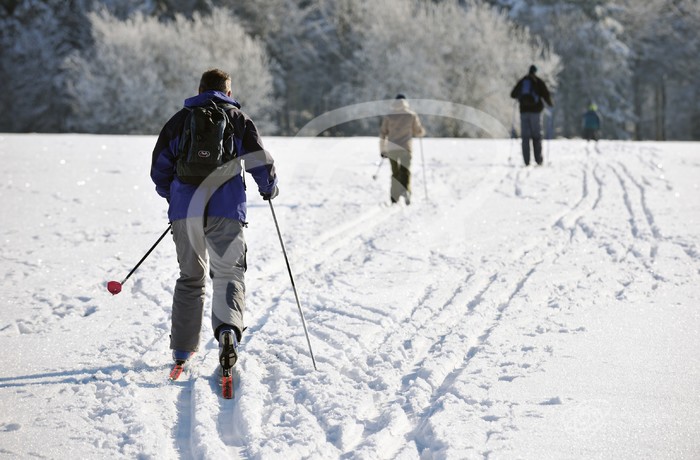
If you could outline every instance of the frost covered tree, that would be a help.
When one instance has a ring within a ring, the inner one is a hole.
[[[314,1],[298,0],[259,0],[255,2],[240,2],[229,0],[220,3],[229,5],[242,20],[242,24],[251,35],[258,37],[266,44],[268,52],[274,64],[276,93],[280,100],[279,122],[285,134],[293,134],[314,116],[338,107],[330,93],[339,84],[352,78],[362,70],[354,67],[349,74],[346,73],[353,50],[359,45],[356,26],[352,18],[353,2],[344,0],[318,0]]]
[[[623,28],[620,23],[611,17],[611,8],[609,0],[563,0],[559,1],[545,0],[499,0],[500,5],[506,4],[510,9],[510,17],[551,45],[562,61],[562,70],[559,76],[559,85],[555,95],[555,122],[561,135],[568,137],[579,136],[581,131],[581,116],[590,102],[595,102],[604,116],[603,133],[605,137],[623,138],[628,137],[627,127],[633,118],[632,97],[629,83],[632,75],[630,67],[630,49],[621,38]]]
[[[248,36],[228,10],[220,9],[209,15],[194,14],[191,20],[177,13],[172,20],[164,21],[138,13],[123,21],[106,12],[88,14],[92,29],[94,44],[87,52],[73,54],[64,64],[69,71],[71,84],[69,90],[74,102],[70,128],[77,131],[116,133],[156,133],[173,113],[181,107],[184,99],[195,94],[202,72],[213,67],[222,68],[232,75],[234,96],[241,102],[245,111],[255,118],[262,129],[270,131],[274,128],[270,123],[274,101],[272,95],[272,79],[265,50],[259,42]]]
[[[68,128],[67,122],[72,119],[73,97],[68,90],[71,85],[71,77],[63,63],[67,57],[84,51],[92,46],[90,26],[87,15],[96,5],[120,17],[127,17],[137,10],[147,14],[156,14],[164,8],[161,1],[149,0],[13,0],[0,3],[0,100],[4,109],[0,114],[0,131],[23,132],[31,131],[42,132],[62,132]],[[185,2],[178,2],[176,7],[183,8]]]
[[[472,106],[487,112],[509,125],[512,109],[509,93],[516,77],[535,59],[540,63],[544,76],[551,75],[551,84],[555,83],[558,60],[526,32],[517,30],[502,14],[477,2],[448,2],[441,4],[423,0],[346,0],[305,2],[286,0],[261,0],[235,8],[252,34],[262,37],[279,67],[282,82],[279,87],[290,122],[286,125],[288,134],[315,115],[350,104],[393,97],[398,92],[405,92],[412,98],[439,99]],[[434,121],[431,135],[476,135],[474,128],[445,119]],[[334,134],[376,134],[376,120],[335,128]],[[285,21],[269,21],[284,14]]]
[[[234,91],[264,128],[266,118],[284,134],[293,134],[313,117],[348,104],[391,97],[400,91],[411,97],[446,100],[478,108],[509,124],[513,108],[507,92],[534,62],[554,93],[558,134],[579,136],[582,109],[594,100],[605,116],[604,135],[611,138],[666,139],[700,139],[700,59],[700,2],[693,0],[262,0],[251,2],[222,0],[16,0],[0,3],[0,98],[7,109],[0,114],[0,131],[55,131],[150,132],[195,89],[198,76],[208,66],[222,67],[234,74]],[[471,128],[454,120],[427,120],[432,135],[480,135]],[[338,127],[325,134],[368,134],[377,131],[373,120]]]
[[[85,23],[81,22],[82,12],[88,1],[49,0],[45,1],[21,1],[3,5],[0,10],[0,99],[5,110],[0,112],[0,131],[23,132],[55,132],[64,130],[65,116],[70,109],[70,103],[63,89],[65,82],[62,61],[69,53],[86,43],[89,38],[89,29]]]
[[[408,93],[411,98],[437,99],[474,107],[500,120],[507,127],[511,122],[513,107],[510,91],[517,80],[532,62],[536,62],[543,77],[551,87],[555,87],[559,60],[525,30],[518,30],[505,16],[494,9],[478,2],[446,2],[439,4],[398,0],[363,1],[364,12],[358,25],[362,46],[355,51],[353,63],[361,69],[357,83],[341,89],[340,94],[346,96],[342,102],[351,103],[349,96],[357,100],[392,97],[398,92]],[[455,136],[478,136],[484,134],[473,126],[454,119],[432,119],[433,134]]]
[[[700,3],[695,0],[618,0],[619,14],[625,26],[625,36],[633,51],[632,65],[634,73],[633,82],[634,108],[636,116],[635,135],[636,139],[700,139],[700,62],[698,58],[700,54]]]
[[[576,135],[579,125],[578,118],[587,98],[595,99],[605,117],[604,134],[609,137],[647,139],[700,139],[700,115],[698,82],[700,46],[700,3],[696,0],[485,0],[508,10],[515,21],[546,40],[562,58],[563,69],[557,98],[560,102],[564,135]]]

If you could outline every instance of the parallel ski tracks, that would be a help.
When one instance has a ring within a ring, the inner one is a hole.
[[[427,209],[418,203],[407,209],[399,206],[388,208],[380,207],[373,209],[342,226],[328,231],[317,238],[315,243],[317,250],[306,251],[309,255],[300,263],[295,263],[295,273],[302,280],[311,277],[319,281],[318,273],[329,270],[336,273],[336,279],[347,268],[358,267],[371,256],[365,255],[366,247],[372,247],[372,240],[377,233],[382,234],[390,233],[402,220],[401,216],[411,212],[423,212]],[[492,168],[486,175],[478,179],[475,187],[454,206],[466,206],[475,211],[489,195],[495,186],[502,181],[503,168]],[[361,305],[358,310],[353,307],[354,312],[346,313],[339,309],[334,312],[338,315],[349,315],[362,322],[386,312],[377,311],[370,305]],[[313,319],[315,315],[311,312],[306,314],[312,336],[331,338],[335,334],[349,332],[331,329],[327,332],[328,326],[314,324]],[[263,329],[273,309],[278,308],[278,304],[282,296],[281,292],[275,295],[268,294],[273,300],[269,309],[251,327],[254,333]],[[376,341],[394,347],[402,347],[400,333],[386,336],[384,340]],[[384,437],[378,433],[364,433],[371,439],[379,439]],[[455,296],[459,291],[459,286],[452,286],[447,289]],[[278,285],[282,283],[281,274],[276,273],[269,276],[279,281]],[[323,356],[319,356],[319,366],[322,373],[324,364]],[[337,446],[347,452],[353,444]],[[408,432],[414,428],[407,425],[399,431]],[[447,217],[445,228],[449,230],[452,226]],[[323,426],[328,421],[318,420],[319,425]],[[360,342],[366,343],[366,337],[359,337]],[[414,315],[424,314],[418,308]],[[400,427],[392,425],[395,432]],[[373,353],[371,345],[368,355]],[[409,320],[403,324],[411,325]],[[256,303],[262,303],[260,298]],[[450,304],[444,299],[443,303]],[[359,366],[366,367],[366,363]],[[274,410],[273,404],[270,410]]]
[[[404,425],[403,435],[408,438],[423,440],[422,444],[432,444],[425,438],[432,431],[426,427],[445,394],[456,396],[447,390],[459,380],[469,380],[470,364],[474,357],[488,350],[490,337],[494,329],[499,327],[504,313],[533,274],[542,267],[551,267],[554,261],[568,252],[575,227],[583,228],[589,238],[594,232],[582,223],[583,218],[596,211],[602,200],[603,178],[599,165],[584,164],[581,169],[582,187],[580,199],[560,214],[551,216],[550,224],[552,245],[542,248],[539,241],[534,240],[525,248],[503,261],[503,265],[519,267],[505,272],[497,270],[489,274],[470,274],[464,278],[454,277],[446,282],[439,273],[425,288],[425,294],[402,325],[411,330],[399,329],[392,331],[380,341],[383,349],[405,347],[405,336],[420,335],[425,340],[414,340],[423,344],[421,349],[410,348],[415,354],[400,367],[402,376],[396,391],[397,399],[384,401],[385,410],[389,410],[396,401],[400,402],[410,422]],[[439,324],[441,333],[437,334],[428,327],[415,331],[416,317],[430,317],[431,324]],[[642,207],[653,236],[661,235],[658,229],[653,229],[653,216],[644,202],[643,190],[640,190]],[[464,322],[445,327],[456,311],[467,306]],[[491,424],[500,420],[500,427],[507,426],[509,417],[484,415],[483,420]],[[568,231],[568,239],[556,238],[557,229]],[[520,179],[519,172],[516,176],[516,197],[523,194],[517,183]],[[495,296],[488,296],[489,289],[499,283]],[[483,451],[487,457],[486,443],[492,435],[486,434]],[[395,438],[401,438],[393,425],[391,434]],[[466,399],[465,404],[473,405],[474,401]],[[634,182],[632,176],[625,170],[629,180]],[[435,304],[442,305],[437,310],[433,308]],[[422,379],[429,385],[419,384]],[[510,293],[503,298],[504,292]]]
[[[487,394],[493,382],[479,378],[479,366],[501,367],[501,355],[491,342],[494,332],[500,328],[513,303],[534,275],[550,268],[574,246],[579,231],[603,248],[609,236],[595,226],[595,214],[604,201],[615,198],[604,195],[611,174],[620,186],[623,205],[629,216],[630,230],[636,239],[652,244],[652,251],[642,262],[651,272],[656,241],[664,239],[646,198],[643,180],[636,179],[624,163],[612,161],[596,146],[597,155],[589,154],[576,172],[581,178],[580,194],[577,200],[549,218],[544,227],[549,244],[542,245],[542,238],[533,237],[507,255],[476,262],[448,256],[425,240],[427,258],[440,259],[444,269],[426,274],[420,295],[410,304],[393,313],[396,323],[385,325],[382,337],[367,337],[361,330],[347,331],[330,324],[315,324],[316,311],[306,311],[312,337],[341,346],[349,341],[332,339],[339,334],[353,335],[360,346],[360,352],[346,357],[356,361],[356,369],[345,376],[348,386],[355,380],[376,382],[378,390],[373,397],[377,413],[366,420],[363,434],[331,441],[341,454],[381,451],[383,455],[396,455],[407,438],[416,441],[416,450],[422,445],[434,445],[431,425],[437,408],[451,400],[463,405],[474,419],[474,429],[483,430],[483,442],[477,451],[488,457],[488,444],[494,433],[506,431],[514,416],[511,409],[501,408],[497,414],[489,401],[465,397],[463,392],[449,390],[455,386],[474,385]],[[410,208],[377,206],[342,225],[328,230],[314,239],[304,256],[292,261],[297,283],[313,282],[318,290],[326,283],[341,283],[343,270],[351,270],[379,256],[375,236],[396,233],[409,212],[429,213],[434,211],[417,203]],[[221,405],[209,398],[215,394],[204,380],[193,388],[190,402],[192,413],[190,432],[217,432],[220,438],[212,443],[211,437],[198,437],[192,441],[193,451],[223,451],[245,457],[257,455],[244,449],[245,436],[254,436],[264,427],[252,425],[274,418],[275,391],[264,391],[270,399],[268,414],[258,414],[243,427],[234,417],[249,417],[245,409]],[[452,204],[436,208],[432,217],[433,229],[444,228],[443,232],[430,233],[433,242],[457,237],[449,215],[450,206],[460,206],[460,211],[476,212],[489,196],[511,181],[515,198],[526,198],[525,183],[532,180],[533,172],[493,167]],[[251,311],[250,334],[264,333],[268,320],[275,315],[289,290],[286,272],[279,270],[261,274],[267,286],[280,286],[273,291],[255,294],[254,304],[269,305],[265,310]],[[340,305],[330,307],[325,313],[346,317],[358,324],[370,324],[384,312],[369,304],[344,308]],[[327,429],[329,414],[312,414],[320,430]],[[395,372],[389,378],[380,362],[388,358]],[[323,277],[324,270],[335,273],[334,281]],[[322,374],[327,363],[322,355],[318,357]],[[505,382],[520,376],[512,373],[502,375]],[[537,369],[537,363],[529,370],[521,370],[522,376]],[[465,245],[456,244],[456,252],[465,251]],[[215,419],[210,419],[216,406],[220,411]],[[385,417],[393,419],[388,426],[380,420]],[[267,376],[254,384],[267,385]],[[304,343],[293,347],[303,353]],[[290,318],[296,313],[290,310],[284,314]],[[454,317],[464,318],[455,324]]]
[[[384,409],[379,412],[384,414],[397,404],[402,407],[410,423],[403,423],[401,431],[395,424],[390,427],[392,438],[401,439],[405,437],[420,438],[426,435],[420,432],[432,415],[435,407],[445,390],[466,373],[471,359],[488,345],[490,334],[500,323],[503,314],[538,266],[547,260],[551,263],[561,248],[550,247],[539,251],[539,240],[534,239],[525,247],[505,259],[501,258],[494,267],[478,270],[452,261],[442,270],[427,277],[423,295],[398,327],[391,330],[380,340],[373,341],[377,346],[367,346],[365,353],[370,356],[383,355],[408,357],[400,365],[399,379],[387,384],[394,387],[396,396],[383,402]],[[491,193],[504,178],[494,175],[491,180],[482,182],[474,191],[475,196]],[[462,206],[468,202],[475,211],[482,202],[468,193],[456,206]],[[384,439],[379,433],[366,433],[365,448],[375,447],[376,439]],[[378,374],[368,376],[368,380],[382,380],[382,370]],[[512,265],[520,268],[503,272],[502,268]],[[462,316],[463,321],[453,325],[453,318]],[[498,292],[489,296],[488,291],[495,286]],[[444,239],[437,233],[432,239],[439,241]],[[417,331],[415,324],[427,324]],[[463,276],[455,276],[450,273],[463,273]],[[439,220],[434,227],[440,228]],[[414,337],[409,342],[405,337]],[[372,374],[371,365],[367,371]],[[351,446],[355,449],[363,446]]]

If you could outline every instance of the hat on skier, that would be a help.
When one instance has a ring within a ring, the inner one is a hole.
[[[538,69],[537,68],[535,65],[531,65],[529,69],[529,74],[536,74]]]
[[[406,99],[406,97],[403,93],[399,93],[399,95],[398,93],[395,99]]]

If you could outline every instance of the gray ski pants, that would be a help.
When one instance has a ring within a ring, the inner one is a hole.
[[[212,326],[214,333],[221,325],[233,325],[240,333],[243,329],[243,316],[245,308],[245,291],[244,276],[246,269],[246,253],[247,249],[243,233],[243,224],[239,221],[228,218],[209,216],[205,228],[201,217],[177,220],[172,223],[173,234],[180,270],[180,275],[176,283],[173,298],[170,348],[185,351],[198,351],[203,315],[207,269],[212,280]]]
[[[542,151],[542,140],[541,117],[541,113],[531,112],[523,112],[520,114],[521,120],[522,152],[524,161],[527,166],[530,162],[530,140],[532,140],[535,161],[539,165],[543,164]]]

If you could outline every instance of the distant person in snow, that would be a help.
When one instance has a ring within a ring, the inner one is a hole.
[[[223,71],[213,68],[201,76],[197,95],[186,99],[183,107],[163,126],[153,151],[150,173],[158,194],[168,201],[168,210],[180,273],[174,288],[170,342],[175,363],[184,363],[198,350],[205,297],[205,281],[208,273],[212,281],[211,317],[214,336],[219,342],[219,358],[223,370],[231,370],[237,359],[237,347],[244,330],[246,251],[243,229],[246,225],[246,195],[240,158],[245,157],[245,167],[255,180],[259,192],[266,201],[278,195],[277,180],[273,160],[263,148],[256,126],[232,97],[230,75]],[[228,176],[221,176],[213,183],[211,174],[196,178],[201,171],[194,166],[195,161],[208,161],[217,156],[230,159],[225,165],[237,165]],[[216,119],[221,129],[206,129]]]
[[[407,205],[411,203],[411,179],[412,137],[423,137],[425,133],[417,114],[410,109],[408,102],[403,94],[398,94],[392,104],[392,113],[383,117],[380,130],[380,153],[381,157],[390,159],[392,174],[390,196],[392,204],[398,202],[402,195]]]
[[[601,123],[602,119],[600,115],[596,104],[592,102],[582,118],[582,137],[588,141],[593,140],[597,142],[599,139],[599,132],[601,128]]]
[[[529,69],[528,75],[519,80],[511,92],[511,97],[519,101],[521,124],[522,152],[525,165],[530,165],[530,140],[532,140],[535,162],[539,165],[543,165],[542,148],[542,132],[541,113],[544,108],[544,101],[551,107],[553,104],[549,91],[545,83],[541,79],[536,76],[537,70],[536,66],[532,65]]]

